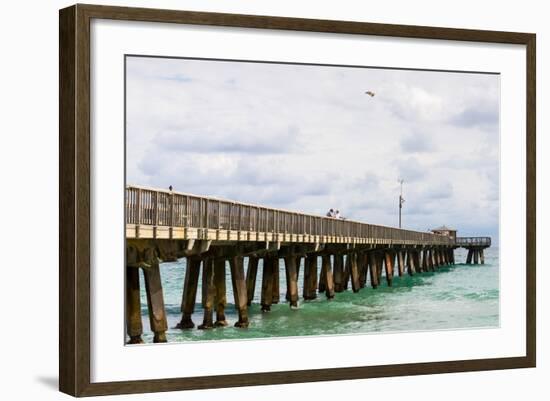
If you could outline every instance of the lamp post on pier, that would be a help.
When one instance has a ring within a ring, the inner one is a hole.
[[[403,185],[404,181],[403,179],[399,179],[398,181],[400,184],[399,206],[399,228],[402,228],[402,208],[403,204],[405,201],[403,197]]]

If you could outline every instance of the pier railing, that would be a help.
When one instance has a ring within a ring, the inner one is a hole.
[[[126,223],[132,225],[160,226],[222,230],[322,236],[368,238],[448,245],[454,244],[453,240],[446,236],[425,232],[414,231],[333,218],[300,213],[219,199],[145,187],[127,186],[125,200]]]
[[[457,237],[456,240],[456,245],[462,247],[466,246],[466,247],[470,246],[489,247],[491,246],[491,238],[489,237]]]

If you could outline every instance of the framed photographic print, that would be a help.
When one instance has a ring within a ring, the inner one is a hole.
[[[535,34],[180,11],[77,5],[60,10],[60,391],[76,396],[147,392],[530,367],[535,367]]]

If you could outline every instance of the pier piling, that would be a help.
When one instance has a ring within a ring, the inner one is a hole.
[[[143,343],[142,337],[143,329],[141,317],[141,309],[139,267],[127,266],[126,269],[126,328],[129,339],[128,344],[139,344]]]
[[[213,316],[214,299],[216,295],[216,290],[214,280],[214,258],[207,258],[203,260],[202,281],[202,303],[204,315],[203,316],[203,323],[197,327],[202,330],[209,329],[214,327]]]
[[[235,305],[238,313],[238,320],[235,324],[235,327],[245,328],[248,327],[249,322],[248,317],[246,288],[246,281],[244,271],[243,260],[243,256],[235,256],[230,258],[230,266],[234,298]]]
[[[143,270],[144,274],[150,325],[151,329],[154,333],[154,337],[153,341],[156,343],[167,342],[165,333],[168,327],[167,324],[160,272],[159,264],[156,260],[151,263],[151,267]]]
[[[216,320],[214,324],[216,327],[220,327],[227,326],[228,322],[227,324],[225,313],[225,308],[227,303],[226,292],[226,260],[223,258],[217,258],[214,262],[214,279],[216,290],[215,302],[216,308]]]
[[[297,262],[299,265],[299,258],[297,258],[293,255],[285,256],[285,268],[287,276],[287,292],[291,309],[292,308],[298,308],[298,277]]]
[[[248,259],[248,266],[246,275],[247,291],[247,305],[250,306],[254,297],[256,284],[258,266],[259,262],[259,258],[255,256],[250,256]]]
[[[261,300],[261,310],[264,312],[270,312],[273,299],[273,264],[274,256],[266,256],[263,261],[262,285]]]
[[[201,262],[200,258],[194,257],[187,257],[187,265],[185,275],[181,309],[182,313],[182,317],[176,328],[185,329],[189,329],[194,327],[194,323],[192,320],[192,313],[193,315],[196,300],[196,296]]]

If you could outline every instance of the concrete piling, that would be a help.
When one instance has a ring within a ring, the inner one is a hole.
[[[160,274],[160,270],[158,261],[151,262],[151,267],[143,270],[144,274],[150,325],[151,329],[154,333],[154,337],[153,341],[156,343],[167,342],[165,333],[168,328],[163,296],[162,286]]]
[[[337,253],[335,254],[334,255],[334,280],[335,292],[341,292],[344,290],[343,283],[344,278],[343,275],[343,255],[338,253]]]
[[[216,319],[213,326],[220,327],[227,326],[227,323],[225,315],[225,308],[227,303],[226,292],[226,262],[224,258],[217,258],[214,262],[214,281],[216,290],[215,297]]]
[[[386,251],[384,252],[385,264],[385,268],[386,278],[388,286],[392,286],[393,272],[393,263],[391,251]]]
[[[285,257],[285,268],[287,276],[287,289],[288,299],[291,308],[298,308],[298,276],[297,263],[299,263],[299,258],[297,258],[293,255]]]
[[[202,304],[204,313],[203,318],[203,323],[197,327],[202,330],[209,329],[214,327],[213,316],[214,299],[216,295],[216,291],[214,279],[214,258],[207,258],[203,260],[202,279]]]
[[[244,271],[243,260],[243,256],[235,256],[230,258],[230,266],[235,305],[238,313],[238,320],[235,324],[235,327],[245,328],[249,325],[247,305],[246,282]]]
[[[192,315],[194,311],[200,269],[201,259],[196,257],[187,257],[187,265],[185,274],[181,308],[182,314],[181,321],[177,324],[176,328],[183,329],[189,329],[194,327],[194,324],[192,320]]]
[[[261,310],[264,312],[270,312],[273,299],[273,274],[274,256],[266,256],[263,261],[262,285],[261,300]]]
[[[361,289],[360,285],[359,272],[357,259],[358,257],[357,253],[353,253],[348,255],[350,258],[350,271],[352,288],[353,292],[357,292]]]
[[[139,344],[143,343],[142,337],[143,329],[141,317],[140,281],[139,274],[139,267],[127,266],[126,269],[126,329],[129,339],[128,344]]]
[[[259,262],[259,258],[255,256],[250,256],[248,259],[248,266],[246,275],[247,291],[247,305],[250,306],[254,297],[256,284],[258,266]]]

